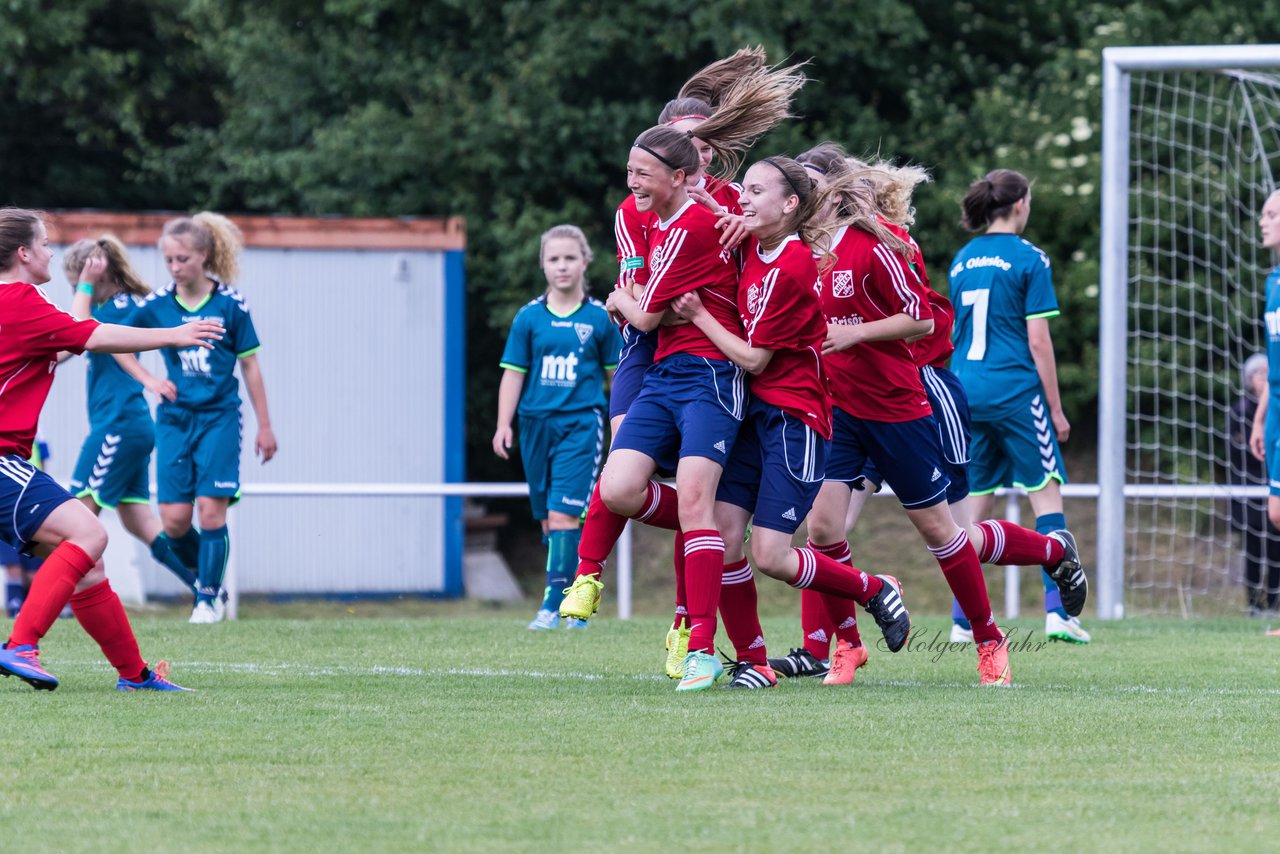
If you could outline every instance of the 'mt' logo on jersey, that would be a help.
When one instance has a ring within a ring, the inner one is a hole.
[[[179,350],[178,354],[183,372],[186,376],[199,375],[207,375],[211,373],[211,366],[209,362],[209,351],[202,348],[190,348],[192,349]]]
[[[579,360],[576,354],[572,353],[566,356],[559,356],[545,355],[542,360],[541,381],[543,385],[549,385],[567,387],[575,385],[578,379],[576,369]]]

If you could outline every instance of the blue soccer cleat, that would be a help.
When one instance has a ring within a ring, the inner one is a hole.
[[[117,680],[116,690],[123,691],[136,691],[191,692],[195,689],[185,688],[168,680],[169,666],[166,661],[160,661],[150,671],[149,678],[139,683],[130,681],[122,677]]]
[[[543,609],[538,611],[533,621],[528,624],[527,628],[531,630],[547,631],[557,628],[560,622],[560,615],[555,611],[547,609]]]
[[[587,620],[584,620],[573,617],[566,617],[563,622],[564,628],[571,630],[583,630],[587,629],[589,624]]]
[[[38,647],[30,645],[20,645],[12,647],[0,648],[0,676],[16,676],[38,690],[55,690],[60,682],[43,667],[39,659]]]

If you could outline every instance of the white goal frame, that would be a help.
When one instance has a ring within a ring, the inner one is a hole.
[[[1101,218],[1099,419],[1097,565],[1095,598],[1098,618],[1108,620],[1124,618],[1126,526],[1126,496],[1137,492],[1126,483],[1127,411],[1128,292],[1130,168],[1130,90],[1133,71],[1241,70],[1255,68],[1280,68],[1280,45],[1121,47],[1103,49],[1103,122]],[[1187,485],[1187,496],[1205,488]]]

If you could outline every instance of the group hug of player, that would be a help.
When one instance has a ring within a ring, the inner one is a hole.
[[[172,282],[153,293],[132,267],[123,245],[109,234],[76,242],[64,254],[64,267],[75,292],[70,313],[55,306],[40,287],[49,281],[52,252],[45,224],[36,212],[6,207],[0,213],[0,399],[0,541],[43,559],[0,654],[0,675],[17,676],[37,689],[54,690],[59,682],[42,664],[39,644],[66,605],[118,673],[118,690],[189,691],[168,679],[167,664],[146,665],[122,604],[108,582],[102,560],[108,537],[97,517],[102,508],[116,508],[125,529],[149,547],[154,560],[171,570],[195,596],[191,623],[212,623],[222,619],[221,585],[229,551],[226,508],[239,497],[241,411],[235,368],[238,363],[258,419],[256,450],[266,462],[276,453],[262,376],[255,355],[260,345],[246,304],[229,282],[235,279],[242,244],[239,231],[227,218],[208,212],[167,222],[159,246]],[[28,462],[40,414],[59,362],[88,350],[88,404],[90,428],[68,490]],[[133,354],[161,348],[168,379],[152,376]],[[152,511],[148,471],[155,448],[160,517]],[[156,423],[144,396],[144,387],[160,400]]]
[[[1040,357],[1027,365],[1028,338],[1056,309],[1045,256],[1018,236],[1030,205],[1029,185],[1018,173],[1000,169],[975,184],[965,201],[966,224],[987,231],[959,255],[950,276],[957,340],[974,383],[989,383],[971,439],[989,462],[968,472],[970,417],[962,380],[946,368],[954,347],[952,305],[930,287],[919,249],[908,233],[911,193],[924,172],[851,159],[838,144],[825,142],[796,157],[769,156],[749,166],[739,186],[730,182],[752,141],[790,115],[790,99],[805,82],[797,67],[767,66],[763,51],[752,48],[715,63],[696,74],[629,150],[627,197],[614,220],[621,274],[605,305],[585,296],[583,277],[591,253],[580,230],[563,225],[543,236],[542,263],[550,287],[516,317],[504,356],[495,452],[507,456],[514,413],[520,416],[521,451],[535,509],[550,543],[546,596],[532,628],[583,627],[600,605],[602,567],[629,518],[675,532],[676,604],[665,669],[683,691],[708,689],[724,672],[713,646],[718,612],[735,651],[731,687],[774,687],[778,676],[823,675],[827,683],[848,684],[868,657],[858,631],[855,604],[872,615],[892,653],[905,645],[911,625],[898,580],[853,567],[846,533],[869,494],[888,482],[941,569],[976,648],[981,684],[1010,684],[1009,646],[994,620],[980,563],[1044,566],[1053,616],[1076,629],[1088,588],[1073,537],[1065,528],[1058,485],[1064,479],[1057,441],[1069,428]],[[753,568],[801,590],[805,647],[769,660],[757,613]],[[1005,484],[1057,496],[1058,507],[1037,507],[1039,532],[996,520],[968,524],[969,476],[986,494]],[[606,464],[587,502],[602,450],[602,379],[616,365],[609,405],[614,440]],[[996,351],[1002,312],[1021,322],[1022,364]],[[990,277],[1012,271],[1022,284],[1003,293]],[[793,548],[793,534],[807,521],[808,544]],[[675,488],[654,478],[674,473]]]

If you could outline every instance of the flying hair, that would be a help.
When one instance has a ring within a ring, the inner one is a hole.
[[[881,219],[880,201],[877,188],[894,180],[894,175],[874,167],[868,167],[859,160],[852,158],[835,142],[823,142],[796,157],[802,165],[813,166],[826,176],[827,183],[823,190],[825,201],[838,200],[838,206],[832,232],[845,225],[858,228],[870,234],[893,251],[911,261],[916,253],[911,244],[890,230]]]
[[[933,179],[923,166],[909,164],[898,166],[889,161],[877,159],[870,161],[860,158],[850,158],[850,165],[857,170],[873,170],[873,180],[877,207],[881,215],[890,222],[907,230],[915,221],[915,210],[911,202],[916,187]]]
[[[714,112],[693,131],[692,135],[706,142],[719,158],[724,178],[730,178],[737,173],[745,153],[757,139],[793,115],[790,108],[792,99],[807,80],[801,70],[805,62],[789,66],[763,67],[735,81],[726,92]]]
[[[702,68],[682,86],[676,98],[666,103],[659,117],[659,124],[668,124],[684,118],[706,119],[719,105],[724,95],[738,79],[767,67],[765,48],[758,46],[739,50],[730,56],[716,61]]]

